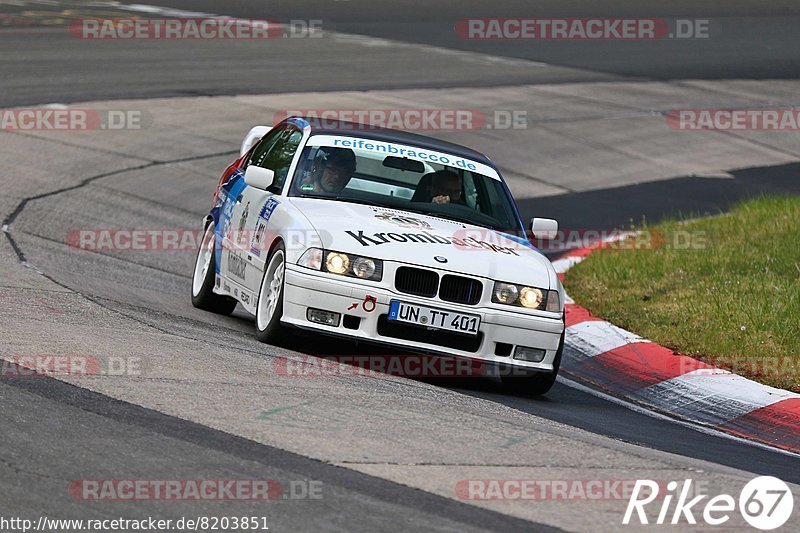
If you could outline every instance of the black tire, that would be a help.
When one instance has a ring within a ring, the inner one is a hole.
[[[214,238],[214,225],[212,221],[207,227],[197,255],[191,290],[191,297],[192,305],[197,308],[223,315],[230,315],[234,310],[238,301],[231,297],[215,294],[213,290],[215,279],[215,267]],[[204,272],[198,270],[201,260],[205,261],[204,252],[208,251],[209,244],[206,240],[210,230],[211,236],[211,252],[208,265]]]
[[[276,344],[285,338],[286,329],[281,323],[283,309],[285,264],[285,245],[280,241],[272,250],[265,264],[265,270],[259,290],[256,306],[256,336],[262,343]],[[265,317],[263,313],[267,313],[270,306],[270,296],[265,290],[274,290],[277,286],[279,290],[271,316]],[[277,274],[279,276],[277,284],[275,283]]]
[[[564,347],[565,333],[562,333],[559,346],[553,364],[554,368],[552,372],[546,373],[537,372],[524,375],[515,375],[501,376],[501,382],[504,390],[515,395],[530,397],[540,396],[546,394],[552,387],[555,382],[560,366]],[[510,373],[515,373],[512,368]]]

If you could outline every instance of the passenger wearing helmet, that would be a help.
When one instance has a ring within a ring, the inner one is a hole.
[[[301,192],[314,192],[332,194],[338,194],[347,186],[356,168],[356,156],[352,150],[345,148],[321,147],[314,158],[308,175],[302,182],[300,188]]]

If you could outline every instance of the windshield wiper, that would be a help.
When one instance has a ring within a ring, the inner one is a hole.
[[[459,217],[455,215],[443,214],[445,213],[430,211],[423,211],[420,213],[430,216],[454,221],[487,228],[490,229],[494,229],[491,225],[482,224],[464,217]]]
[[[403,206],[392,206],[369,200],[344,196],[330,196],[320,195],[300,194],[299,197],[304,198],[322,199],[327,200],[347,202],[389,209],[405,211],[416,213],[438,218],[450,220],[456,222],[477,226],[493,230],[497,230],[494,226],[484,223],[480,223],[465,217],[461,217],[436,211],[427,211],[413,210]]]
[[[299,197],[304,198],[308,198],[347,202],[378,207],[383,207],[389,209],[395,209],[395,207],[387,206],[380,203],[369,200],[343,196],[330,196],[318,195],[300,194]]]
[[[353,203],[372,206],[381,207],[389,209],[395,209],[392,207],[390,207],[377,202],[365,199],[354,198],[350,197],[342,196],[332,197],[334,200]]]

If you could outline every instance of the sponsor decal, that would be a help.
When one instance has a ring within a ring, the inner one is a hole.
[[[248,202],[245,207],[242,214],[239,225],[239,232],[243,232],[246,225],[248,219],[250,206],[250,202]]]
[[[514,247],[502,246],[477,239],[470,236],[464,238],[456,237],[446,237],[432,234],[426,230],[419,233],[407,233],[377,232],[366,236],[363,230],[351,231],[347,229],[346,233],[356,240],[363,246],[376,246],[391,242],[404,243],[453,245],[464,250],[481,249],[501,254],[519,256]]]
[[[236,198],[242,192],[246,185],[243,179],[244,173],[240,170],[236,170],[231,176],[227,182],[219,192],[224,194],[225,200],[222,206],[219,217],[218,232],[220,236],[226,235],[230,229],[230,223],[234,208],[237,202]]]
[[[251,297],[249,293],[243,290],[242,290],[240,294],[240,300],[245,304],[249,305],[251,301]]]
[[[260,210],[256,227],[251,244],[251,253],[255,256],[260,257],[263,245],[264,235],[269,221],[274,211],[280,203],[276,198],[270,196],[266,201]]]
[[[231,197],[227,197],[222,210],[222,218],[220,222],[220,232],[224,234],[228,228],[233,212],[236,202]]]
[[[280,203],[275,197],[269,197],[266,201],[259,213],[259,218],[261,218],[268,222],[271,216],[275,209]]]
[[[228,196],[226,192],[223,188],[219,188],[221,189],[218,189],[217,198],[218,203],[216,204],[219,206],[223,205],[227,200]]]
[[[433,152],[420,148],[402,147],[398,147],[391,143],[385,143],[377,141],[366,141],[363,139],[342,139],[336,138],[333,142],[333,146],[338,146],[352,148],[357,148],[365,150],[397,155],[404,157],[412,158],[435,163],[454,166],[473,171],[479,170],[477,164],[471,161],[464,159]]]
[[[251,254],[257,257],[260,257],[263,238],[266,230],[267,223],[260,218],[256,224],[256,228],[253,237],[250,250]]]
[[[427,222],[417,218],[389,213],[379,213],[375,215],[376,219],[392,223],[402,227],[414,229],[432,229],[432,226]]]
[[[506,249],[519,251],[532,248],[532,245],[523,237],[518,237],[508,233],[498,232],[489,229],[479,228],[463,228],[455,231],[452,235],[452,239],[454,246],[458,247],[457,242],[478,242],[482,243],[482,249],[491,245]],[[480,248],[471,248],[467,251],[480,251]]]
[[[452,154],[432,150],[416,146],[405,145],[371,139],[326,135],[314,135],[309,141],[308,146],[325,146],[349,148],[358,151],[366,151],[382,157],[390,155],[412,159],[425,163],[430,163],[449,166],[477,173],[495,180],[501,180],[497,170],[488,165]]]
[[[233,252],[229,251],[228,254],[228,269],[231,274],[232,275],[239,278],[243,280],[245,279],[246,263],[243,259],[234,254]]]

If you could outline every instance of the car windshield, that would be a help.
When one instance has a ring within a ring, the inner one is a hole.
[[[503,231],[519,231],[521,227],[510,195],[494,168],[454,155],[387,142],[349,137],[319,135],[311,138],[303,152],[289,192],[291,196],[314,197],[374,205],[440,217]]]

